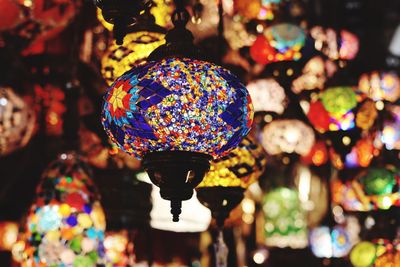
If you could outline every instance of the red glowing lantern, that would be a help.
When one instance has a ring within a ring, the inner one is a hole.
[[[0,20],[0,31],[4,31],[9,30],[13,28],[22,22],[24,18],[23,14],[20,12],[20,8],[15,0],[0,0],[0,9],[2,13]]]
[[[311,101],[309,110],[307,116],[315,128],[320,132],[324,132],[328,130],[329,129],[330,121],[330,116],[328,112],[320,101],[315,101],[317,102],[312,102]]]
[[[253,60],[261,64],[267,64],[274,61],[275,55],[275,50],[269,43],[267,39],[264,35],[258,35],[256,39],[252,46],[250,48],[250,54]]]
[[[326,163],[328,159],[328,151],[326,146],[324,142],[323,141],[319,141],[315,143],[310,152],[308,155],[302,157],[301,160],[306,164],[312,164],[316,166],[320,166]]]

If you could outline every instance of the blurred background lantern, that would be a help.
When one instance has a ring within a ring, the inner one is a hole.
[[[246,137],[242,141],[237,148],[233,150],[227,155],[212,162],[210,170],[206,175],[201,183],[196,188],[200,202],[211,210],[214,218],[215,218],[219,227],[222,227],[225,219],[229,217],[229,213],[242,201],[244,191],[262,175],[265,169],[266,161],[266,155],[262,147],[258,144],[252,138]]]
[[[292,82],[292,90],[297,94],[305,90],[314,90],[318,89],[320,90],[324,89],[325,83],[327,80],[329,78],[335,73],[337,69],[336,65],[331,60],[325,59],[321,56],[314,56],[305,64],[302,70],[302,74]]]
[[[301,49],[305,43],[305,34],[303,29],[296,25],[285,23],[281,23],[272,26],[266,29],[263,34],[258,36],[256,40],[250,48],[252,59],[261,64],[266,64],[274,62],[298,60],[301,58]]]
[[[129,233],[126,231],[121,231],[117,232],[106,232],[106,235],[104,241],[105,256],[106,260],[109,265],[105,265],[110,267],[117,266],[134,266],[135,262],[134,245],[129,238]]]
[[[15,26],[5,32],[5,36],[6,40],[10,36],[20,38],[25,44],[25,46],[29,44],[34,45],[38,44],[43,41],[53,38],[68,26],[78,12],[81,2],[77,0],[70,1],[64,0],[54,2],[50,0],[28,0],[16,4],[19,10],[18,18],[23,18],[23,20]],[[14,16],[17,16],[15,8],[13,6]]]
[[[245,87],[231,74],[222,68],[207,62],[187,59],[169,58],[139,66],[126,73],[116,81],[106,94],[103,108],[102,121],[104,127],[111,140],[125,151],[138,157],[144,157],[143,166],[149,173],[154,184],[160,185],[160,173],[155,179],[155,168],[169,157],[185,156],[180,160],[201,162],[201,168],[192,173],[193,178],[187,181],[187,173],[193,165],[186,165],[181,177],[176,174],[176,167],[172,178],[173,186],[166,190],[160,188],[162,197],[169,200],[175,199],[177,213],[180,200],[190,199],[192,195],[192,189],[202,180],[204,172],[208,169],[209,160],[211,156],[225,155],[238,144],[249,131],[252,122],[253,112],[250,97]],[[162,168],[166,175],[173,166],[168,164],[168,169]],[[181,184],[182,188],[178,188],[180,178],[185,179]],[[175,159],[175,165],[182,167]],[[136,85],[142,86],[140,91]],[[175,214],[174,221],[179,218]],[[213,90],[212,96],[208,90]],[[186,92],[183,96],[179,92]]]
[[[381,101],[385,100],[391,102],[395,102],[400,96],[400,82],[399,78],[397,74],[393,72],[380,72],[374,71],[370,73],[362,74],[360,77],[358,86],[359,90],[366,94],[367,96],[375,101]]]
[[[298,191],[285,187],[274,188],[272,191],[266,193],[263,199],[263,209],[265,220],[264,230],[265,236],[265,242],[267,246],[284,248],[282,247],[303,248],[308,245],[307,236],[307,225],[305,215],[298,197]]]
[[[108,84],[111,85],[116,79],[136,65],[145,64],[148,57],[153,50],[165,42],[163,33],[155,32],[140,31],[129,33],[125,36],[123,45],[112,44],[102,58],[102,74]]]
[[[314,39],[314,43],[315,49],[320,51],[333,60],[351,60],[355,58],[358,52],[359,48],[359,42],[358,37],[354,34],[348,31],[344,30],[337,32],[331,28],[324,28],[320,26],[314,26],[310,31],[310,36]]]
[[[273,112],[279,114],[283,114],[286,104],[286,96],[283,88],[274,79],[270,78],[260,79],[252,81],[246,86],[248,90],[251,97],[255,112]]]
[[[98,196],[90,177],[90,172],[88,168],[75,153],[60,154],[58,159],[49,165],[37,189],[37,196],[27,216],[22,236],[24,242],[22,264],[29,266],[35,266],[40,264],[57,265],[93,266],[102,262],[105,224],[105,216],[98,200]]]
[[[0,156],[6,155],[25,146],[30,140],[33,134],[35,122],[35,116],[32,110],[27,103],[10,88],[8,87],[0,87]]]
[[[284,119],[282,120],[275,120],[266,125],[263,129],[261,136],[262,144],[267,153],[271,155],[275,155],[283,153],[296,153],[300,155],[307,155],[312,148],[315,142],[315,135],[311,127],[310,127],[303,122],[299,120],[289,119]]]
[[[314,255],[321,258],[340,258],[345,256],[349,253],[352,246],[351,240],[346,228],[338,225],[331,230],[326,226],[322,226],[315,228],[310,231],[309,241],[310,243],[311,249]]]
[[[2,221],[4,222],[0,222],[0,251],[11,251],[14,244],[17,240],[18,234],[18,224],[14,222],[6,221]]]

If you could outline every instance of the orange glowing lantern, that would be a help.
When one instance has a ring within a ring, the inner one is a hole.
[[[11,251],[12,247],[17,240],[18,234],[18,224],[14,222],[0,222],[0,251]]]

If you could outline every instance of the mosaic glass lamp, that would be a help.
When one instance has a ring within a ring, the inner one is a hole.
[[[37,189],[37,196],[29,211],[24,227],[22,245],[18,246],[22,249],[22,263],[28,266],[96,266],[97,263],[101,263],[104,251],[103,244],[105,225],[105,217],[99,202],[98,196],[90,177],[90,171],[75,153],[60,154],[58,159],[50,164],[44,173],[41,181]]]
[[[8,87],[0,87],[0,157],[11,153],[26,145],[32,137],[35,124],[35,116],[33,111],[25,101],[13,92],[15,91]]]
[[[253,111],[250,97],[245,87],[233,74],[219,66],[205,61],[195,59],[198,54],[192,43],[193,36],[184,28],[190,16],[183,6],[178,5],[173,18],[175,27],[166,34],[166,44],[156,49],[150,56],[147,64],[136,66],[116,80],[105,95],[102,116],[102,123],[110,139],[126,152],[143,159],[143,166],[148,173],[153,183],[160,186],[160,193],[163,198],[171,201],[173,220],[178,222],[181,209],[181,201],[192,198],[193,190],[201,181],[210,164],[210,159],[226,155],[239,144],[242,139],[249,132],[253,117]]]
[[[125,37],[122,45],[113,44],[109,46],[101,61],[101,72],[108,85],[110,85],[119,77],[136,65],[146,63],[147,58],[154,49],[165,43],[164,33],[145,31],[136,32],[128,33]]]
[[[257,144],[253,139],[246,137],[242,141],[239,146],[227,155],[213,161],[210,170],[196,189],[198,198],[202,204],[209,208],[212,212],[213,218],[215,218],[219,227],[223,227],[225,219],[229,217],[229,213],[242,201],[244,191],[261,176],[265,169],[266,163],[266,154],[261,145]]]
[[[104,241],[105,257],[107,262],[106,267],[130,266],[134,266],[135,262],[134,244],[130,240],[130,236],[128,231],[123,230],[116,232],[106,232],[106,235]]]

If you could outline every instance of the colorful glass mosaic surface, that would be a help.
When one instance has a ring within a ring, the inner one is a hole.
[[[216,186],[231,187],[241,187],[246,189],[259,178],[265,169],[266,163],[266,154],[262,147],[253,140],[247,137],[242,140],[242,141],[237,148],[233,150],[226,156],[220,158],[212,162],[210,169],[201,183],[198,187],[212,187]]]
[[[150,53],[154,51],[156,48],[165,43],[164,34],[155,32],[140,31],[140,32],[129,33],[125,36],[123,45],[112,44],[102,58],[101,65],[102,65],[101,72],[105,80],[110,85],[119,77],[136,65],[141,64],[145,64]]]
[[[105,254],[107,261],[106,267],[115,267],[130,266],[134,266],[135,260],[134,248],[134,244],[129,240],[129,233],[125,230],[118,232],[107,232],[104,241]]]
[[[22,98],[15,94],[11,88],[7,87],[0,87],[0,156],[11,153],[18,149],[23,147],[28,143],[32,136],[35,124],[35,117],[33,111]]]
[[[98,196],[90,177],[90,172],[86,165],[73,153],[63,154],[47,168],[37,189],[37,197],[30,209],[24,227],[24,231],[22,235],[24,244],[22,255],[22,262],[28,266],[96,266],[96,263],[100,263],[104,253],[103,243],[105,226],[105,218],[104,213],[98,201]]]
[[[105,95],[102,117],[102,123],[109,137],[123,150],[140,158],[148,152],[157,151],[187,151],[205,153],[215,157],[225,155],[239,144],[243,137],[248,134],[253,120],[253,109],[250,97],[244,85],[230,72],[216,65],[207,62],[182,58],[170,58],[155,62],[151,62],[133,69],[117,79]]]

